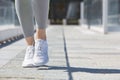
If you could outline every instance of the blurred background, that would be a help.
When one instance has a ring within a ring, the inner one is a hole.
[[[78,19],[80,19],[80,1],[83,1],[81,0],[50,0],[50,8],[49,15],[50,23],[53,24],[62,24],[62,20],[64,19],[68,19],[68,24],[78,24]],[[0,0],[0,25],[11,24],[19,24],[16,14],[15,10],[14,3],[15,0]]]

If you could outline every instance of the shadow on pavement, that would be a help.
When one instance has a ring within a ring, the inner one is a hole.
[[[94,73],[97,74],[95,73],[100,74],[120,74],[120,69],[102,69],[92,68],[88,68],[74,67],[66,67],[52,66],[48,66],[48,69],[46,70],[66,70],[68,72],[72,72],[70,73],[77,72],[83,72],[90,73]],[[41,70],[39,67],[38,70]]]

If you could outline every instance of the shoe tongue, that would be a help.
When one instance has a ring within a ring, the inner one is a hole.
[[[28,46],[27,49],[33,49],[33,46]]]
[[[40,45],[43,44],[44,40],[39,39],[35,41],[36,45]]]
[[[39,39],[35,40],[35,42],[42,42],[46,41],[42,39]]]
[[[26,48],[33,48],[33,46],[29,46]]]

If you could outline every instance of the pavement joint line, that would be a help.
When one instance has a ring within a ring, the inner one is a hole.
[[[70,65],[69,61],[67,48],[65,35],[64,28],[62,28],[62,33],[63,37],[64,47],[65,55],[67,68],[68,72],[69,80],[73,80],[73,77],[70,69]]]

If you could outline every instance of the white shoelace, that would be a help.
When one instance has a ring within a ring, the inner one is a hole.
[[[28,59],[32,59],[34,54],[34,49],[33,48],[29,48],[28,50],[27,48],[27,57]]]

